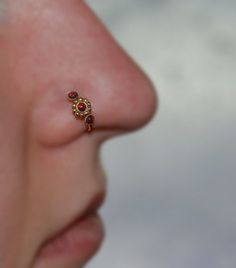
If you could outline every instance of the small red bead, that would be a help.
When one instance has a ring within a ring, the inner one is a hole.
[[[72,92],[68,93],[68,98],[71,100],[76,100],[74,99],[78,98],[78,93],[75,91],[70,91]]]
[[[93,124],[95,119],[93,115],[88,115],[85,120],[86,123],[89,124]]]
[[[86,109],[86,104],[84,103],[78,103],[77,105],[77,109],[82,112],[84,112]]]

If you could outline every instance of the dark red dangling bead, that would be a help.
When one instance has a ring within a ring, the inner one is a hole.
[[[94,116],[93,115],[89,115],[85,118],[85,122],[88,124],[93,124],[95,120]]]

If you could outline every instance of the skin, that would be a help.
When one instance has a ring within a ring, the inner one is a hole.
[[[19,268],[51,268],[55,267],[71,268],[75,266],[64,263],[57,264],[37,263],[36,254],[42,244],[50,234],[63,227],[76,214],[82,213],[85,205],[95,194],[104,194],[106,190],[106,179],[99,158],[101,144],[113,137],[133,131],[145,125],[154,116],[157,100],[155,92],[148,78],[119,46],[84,2],[77,0],[8,0],[6,18],[0,25],[0,120],[1,124],[0,133],[1,146],[0,163],[0,267]],[[75,120],[71,112],[71,108],[66,99],[66,94],[74,88],[79,89],[80,95],[88,98],[93,106],[93,113],[96,117],[96,130],[91,134],[85,134],[83,122]],[[77,263],[75,267],[83,267],[84,263]]]

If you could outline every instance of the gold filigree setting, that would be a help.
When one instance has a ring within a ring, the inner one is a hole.
[[[88,100],[88,99],[80,97],[74,101],[72,107],[73,114],[77,117],[83,118],[88,115],[91,114],[92,111],[91,104]],[[79,109],[79,105],[82,104],[86,105],[84,110]]]

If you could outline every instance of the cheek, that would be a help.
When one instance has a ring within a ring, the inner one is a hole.
[[[0,216],[1,220],[0,241],[0,260],[9,259],[7,256],[10,251],[13,257],[17,252],[17,248],[18,246],[16,242],[20,240],[21,232],[22,217],[25,212],[24,202],[24,198],[21,190],[22,186],[15,182],[8,182],[10,181],[5,182],[4,175],[1,175],[0,182],[1,186],[0,195]],[[2,263],[0,261],[0,266],[3,267]],[[9,179],[9,175],[7,175],[8,180]]]
[[[24,225],[25,223],[25,216],[27,212],[27,197],[28,193],[27,184],[24,171],[22,169],[23,162],[19,159],[21,158],[18,144],[13,140],[8,138],[12,134],[4,135],[1,131],[0,139],[6,141],[1,145],[0,164],[1,162],[0,171],[0,228],[0,267],[14,267],[14,264],[10,265],[9,261],[17,261],[18,250],[21,245]]]
[[[26,131],[27,127],[26,118],[26,95],[16,89],[6,55],[3,55],[0,49],[0,91],[1,95],[0,102],[0,142],[1,140],[0,149],[0,267],[16,267],[15,264],[8,262],[17,261],[17,252],[21,246],[25,217],[27,213],[28,193],[28,178],[26,175],[25,168],[27,159],[25,155],[27,140],[27,136]],[[7,52],[7,47],[5,47],[5,52]]]

